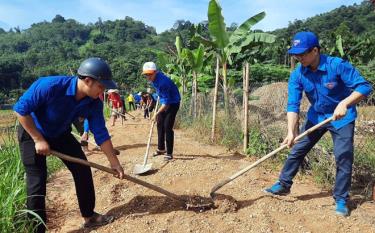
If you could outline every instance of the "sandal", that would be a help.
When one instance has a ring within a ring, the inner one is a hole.
[[[169,161],[173,159],[173,155],[171,154],[166,154],[164,157],[164,161]]]
[[[83,224],[83,228],[91,228],[106,225],[114,221],[114,216],[108,215],[102,215],[95,212],[93,216],[87,221]]]
[[[164,150],[157,150],[152,154],[153,156],[154,157],[159,155],[163,155],[167,152]]]

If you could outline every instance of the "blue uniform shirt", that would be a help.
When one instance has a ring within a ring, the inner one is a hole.
[[[84,119],[84,132],[88,133],[90,129],[89,126],[89,124],[88,119]]]
[[[320,55],[320,63],[316,72],[312,72],[308,67],[304,67],[300,65],[291,73],[288,85],[288,98],[287,111],[299,113],[302,94],[303,90],[311,104],[307,114],[307,117],[314,125],[332,116],[335,109],[340,101],[341,101],[350,95],[352,91],[356,91],[366,96],[370,94],[372,90],[371,86],[350,63],[339,58],[324,55]],[[357,115],[356,107],[354,105],[349,107],[346,115],[341,119],[330,123],[337,129],[338,129],[355,120]]]
[[[153,87],[155,88],[158,95],[160,99],[160,103],[166,105],[170,104],[179,103],[181,99],[180,94],[177,87],[174,82],[160,71],[157,71],[157,73],[155,79],[152,83]]]
[[[34,82],[26,92],[20,98],[13,108],[17,113],[23,116],[31,115],[38,129],[45,138],[56,138],[71,128],[72,121],[78,117],[87,118],[90,126],[90,129],[93,133],[97,144],[100,145],[110,138],[108,131],[105,126],[105,122],[103,114],[103,103],[99,98],[95,99],[86,97],[79,101],[75,99],[78,77],[60,76],[50,76],[48,77],[43,77]]]

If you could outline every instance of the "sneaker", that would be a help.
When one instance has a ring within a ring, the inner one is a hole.
[[[281,181],[277,181],[274,185],[269,188],[265,189],[264,191],[268,193],[270,193],[274,195],[286,195],[290,193],[290,188],[286,187],[279,182]]]
[[[171,154],[166,154],[164,157],[164,161],[169,161],[173,159],[173,155]]]
[[[338,199],[337,201],[336,199],[336,214],[346,217],[347,216],[349,216],[349,210],[346,203],[346,200],[342,199]]]

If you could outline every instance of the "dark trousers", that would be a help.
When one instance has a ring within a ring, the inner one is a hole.
[[[46,186],[47,174],[46,157],[42,155],[36,154],[34,141],[21,125],[18,127],[18,137],[20,148],[21,158],[25,168],[26,176],[27,202],[27,208],[33,211],[37,214],[46,222],[46,211],[45,206]],[[89,167],[63,160],[62,160],[73,176],[79,206],[82,217],[90,217],[94,214],[95,200],[95,196],[94,187],[91,170]],[[71,156],[82,159],[87,160],[79,142],[71,135],[70,131],[68,131],[56,139],[46,139],[52,149]],[[37,227],[36,232],[45,232],[45,228],[43,224],[39,224]]]
[[[134,111],[136,108],[134,102],[128,102],[129,104],[129,111],[133,110],[132,109],[132,107]]]
[[[149,118],[150,116],[150,112],[151,114],[154,109],[154,106],[149,106],[151,107],[146,107],[144,110],[144,118]]]
[[[336,164],[336,180],[333,192],[335,199],[348,199],[351,181],[353,158],[353,148],[354,126],[354,122],[353,122],[339,129],[335,129],[330,123],[321,127],[302,139],[294,145],[285,163],[279,178],[280,182],[287,187],[291,187],[293,183],[292,180],[298,172],[298,170],[306,155],[311,149],[328,130],[330,132],[333,140],[334,148],[334,153]],[[313,126],[312,122],[306,121],[305,125],[302,128],[301,132],[305,131]]]
[[[173,128],[177,112],[178,112],[179,108],[179,103],[175,103],[177,104],[170,104],[167,110],[163,112],[160,113],[157,118],[158,143],[158,150],[165,150],[165,144],[167,149],[167,154],[172,154],[173,152],[174,138],[174,133]]]
[[[73,124],[80,136],[82,136],[84,132],[84,120],[81,121],[79,118],[77,118],[73,121],[72,125]]]

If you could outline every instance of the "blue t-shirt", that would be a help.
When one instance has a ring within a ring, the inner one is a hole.
[[[288,98],[287,111],[299,113],[300,109],[300,104],[302,96],[302,92],[304,91],[311,105],[306,116],[314,125],[332,116],[335,109],[339,102],[343,100],[350,95],[352,91],[356,91],[366,96],[370,94],[372,90],[371,86],[352,65],[348,62],[336,57],[332,57],[324,55],[320,55],[320,63],[316,72],[311,71],[311,69],[300,65],[291,73],[288,85]],[[338,129],[355,120],[357,115],[356,107],[354,105],[349,107],[346,115],[341,119],[330,123],[337,129]]]
[[[181,99],[180,94],[177,87],[174,82],[160,71],[157,71],[156,77],[154,81],[152,83],[153,87],[155,88],[158,95],[161,104],[167,104],[165,105],[179,103]]]
[[[99,98],[95,99],[86,97],[79,101],[75,99],[78,77],[62,76],[49,76],[40,78],[32,84],[28,90],[23,94],[13,108],[17,113],[23,116],[31,115],[35,123],[37,128],[45,138],[57,138],[70,129],[73,121],[79,117],[87,118],[90,128],[94,135],[96,143],[100,145],[110,138],[108,131],[105,126],[105,120],[103,114],[103,103]]]
[[[133,95],[135,102],[136,103],[140,103],[141,99],[141,96],[136,93],[134,94]]]

